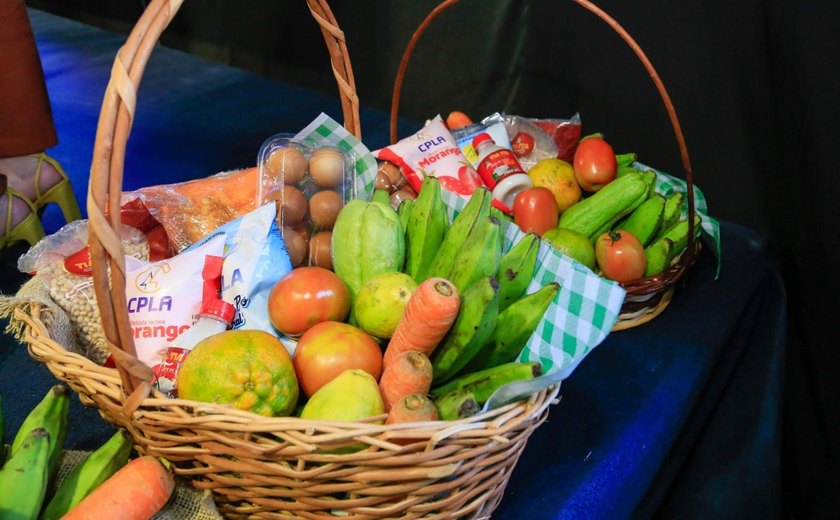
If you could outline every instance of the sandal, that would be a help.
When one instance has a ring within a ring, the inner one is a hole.
[[[39,160],[34,175],[34,183],[36,196],[32,203],[38,211],[49,203],[56,203],[61,209],[63,215],[67,223],[81,219],[81,212],[67,174],[65,172],[57,160],[49,156],[44,152],[31,155]],[[44,193],[40,193],[40,178],[44,161],[50,164],[61,177],[60,181],[48,189]]]
[[[6,185],[6,178],[3,174],[0,178],[0,199],[4,198],[6,202],[5,215],[5,225],[2,236],[0,236],[0,249],[19,241],[26,241],[32,246],[45,236],[45,231],[38,216],[36,207],[28,198]],[[20,219],[21,207],[18,200],[26,204],[30,210]],[[13,222],[16,207],[18,211],[19,222]]]

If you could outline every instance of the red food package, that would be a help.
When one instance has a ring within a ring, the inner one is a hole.
[[[570,119],[531,119],[531,121],[541,128],[553,138],[558,148],[558,153],[557,157],[567,162],[571,163],[578,143],[582,136],[582,125],[580,115],[576,113]]]

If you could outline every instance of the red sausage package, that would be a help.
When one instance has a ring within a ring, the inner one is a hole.
[[[458,194],[468,199],[476,188],[484,185],[476,171],[460,150],[455,140],[439,114],[425,126],[414,134],[405,138],[393,145],[388,146],[374,152],[375,158],[392,163],[399,167],[403,175],[414,190],[419,191],[424,177],[430,175],[439,179],[442,188]]]

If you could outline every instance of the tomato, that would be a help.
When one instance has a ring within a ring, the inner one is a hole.
[[[552,191],[544,187],[531,187],[521,192],[515,197],[513,210],[514,222],[526,233],[533,232],[541,236],[547,231],[557,227],[559,212],[556,200]]]
[[[333,272],[321,267],[300,267],[294,269],[278,281],[271,290],[268,297],[268,314],[272,325],[285,335],[296,337],[303,333],[316,324],[325,321],[342,321],[347,317],[350,307],[350,298],[349,291],[343,281]]]
[[[643,245],[634,235],[622,230],[606,232],[597,239],[595,246],[596,261],[604,277],[621,282],[625,282],[644,277],[646,266],[646,259]]]
[[[299,340],[294,355],[293,362],[300,385],[305,394],[311,397],[317,390],[347,369],[360,369],[369,373],[378,381],[382,371],[382,352],[376,341],[362,330],[344,323],[327,321],[311,327]]]
[[[592,136],[584,139],[579,143],[574,156],[573,166],[576,179],[581,188],[589,192],[595,192],[599,190],[605,185],[615,179],[617,171],[617,165],[614,150],[602,137]]]

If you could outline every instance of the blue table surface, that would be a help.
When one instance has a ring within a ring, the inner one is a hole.
[[[779,426],[778,417],[784,338],[784,294],[775,257],[764,238],[747,229],[723,221],[721,275],[715,280],[715,261],[708,253],[702,255],[663,314],[647,325],[609,335],[562,385],[561,400],[529,441],[494,517],[539,519],[652,517],[772,517],[780,515]],[[125,189],[202,177],[215,172],[254,164],[260,144],[271,134],[299,130],[322,111],[340,120],[340,107],[334,96],[267,79],[159,46],[146,68],[127,154]],[[30,14],[42,57],[60,142],[51,152],[71,174],[78,199],[84,201],[95,130],[101,101],[113,59],[124,37],[31,9]],[[4,397],[8,431],[14,432],[26,413],[56,380],[45,368],[28,357],[25,347],[6,336],[0,351],[0,392]],[[89,450],[97,447],[112,430],[95,412],[74,400],[66,448]],[[373,150],[387,143],[387,113],[365,109],[361,113],[364,142]],[[25,278],[4,258],[3,292],[13,292]],[[49,233],[61,226],[59,212],[50,209],[43,219]],[[400,121],[400,133],[405,136],[419,126],[411,121]]]

